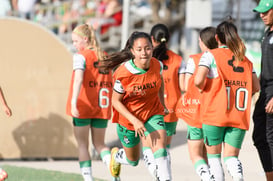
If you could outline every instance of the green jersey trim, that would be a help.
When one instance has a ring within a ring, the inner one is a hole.
[[[125,63],[125,67],[133,74],[143,74],[147,72],[147,71],[144,70],[137,67],[134,63],[132,59],[130,60],[129,61]]]

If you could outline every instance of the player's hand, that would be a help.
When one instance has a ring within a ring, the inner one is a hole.
[[[135,130],[135,136],[136,138],[138,134],[140,137],[145,137],[144,131],[145,133],[146,129],[143,122],[137,119],[133,121],[133,123]]]
[[[271,114],[273,114],[273,97],[272,97],[267,104],[265,108],[266,113]]]
[[[72,104],[71,107],[71,113],[73,117],[79,117],[79,112],[77,108],[76,104]]]
[[[8,117],[10,117],[12,114],[11,109],[7,106],[5,106],[4,109],[5,112]]]

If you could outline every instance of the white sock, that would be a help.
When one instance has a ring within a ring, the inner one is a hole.
[[[117,153],[115,157],[116,162],[118,162],[122,164],[129,165],[131,164],[127,161],[127,159],[126,154],[124,149],[122,147]]]
[[[232,177],[234,181],[241,181],[245,180],[243,178],[243,170],[242,165],[240,161],[237,157],[231,157],[223,159],[225,160],[225,164],[227,169],[229,173]]]
[[[93,181],[92,175],[92,171],[91,167],[82,167],[81,170],[82,175],[84,179],[84,181]]]
[[[172,176],[171,169],[172,171],[171,166],[171,158],[170,149],[168,148],[166,149],[167,153],[167,158],[169,167],[167,168],[169,168],[170,178],[172,181]]]
[[[155,161],[157,170],[156,171],[157,177],[159,180],[160,181],[169,181],[171,180],[170,167],[169,162],[167,158],[167,153],[166,149],[160,149],[155,152],[154,153]]]
[[[108,150],[102,152],[101,151],[100,156],[103,162],[107,167],[108,168],[109,168],[111,157],[111,152]]]
[[[152,177],[156,179],[156,165],[154,156],[152,151],[151,148],[147,147],[143,147],[143,157],[144,163],[149,172],[152,176]]]
[[[103,163],[107,166],[108,169],[110,164],[111,155],[109,154],[110,155],[105,155],[102,159]]]
[[[210,157],[209,156],[208,161],[210,172],[214,177],[216,181],[224,181],[224,173],[221,162],[221,157]]]
[[[202,181],[209,181],[211,180],[211,176],[208,165],[207,164],[205,161],[206,160],[201,159],[203,160],[199,160],[195,163],[194,167],[195,165],[195,170],[197,174],[198,174]]]

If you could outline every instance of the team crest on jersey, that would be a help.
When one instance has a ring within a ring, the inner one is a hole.
[[[126,144],[129,144],[130,142],[127,136],[124,136],[123,139]]]
[[[269,44],[273,44],[273,36],[272,36],[269,41]]]
[[[231,60],[228,60],[228,65],[230,65],[233,69],[234,72],[244,72],[244,68],[239,66],[234,66],[233,62],[235,61],[235,57],[233,55]]]

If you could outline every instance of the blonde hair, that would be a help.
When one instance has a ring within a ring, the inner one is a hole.
[[[86,24],[84,24],[77,26],[73,31],[73,32],[81,37],[87,37],[88,41],[88,43],[92,49],[94,49],[96,53],[98,60],[100,60],[104,58],[104,53],[101,49],[98,42],[95,34],[95,30],[90,25]]]

